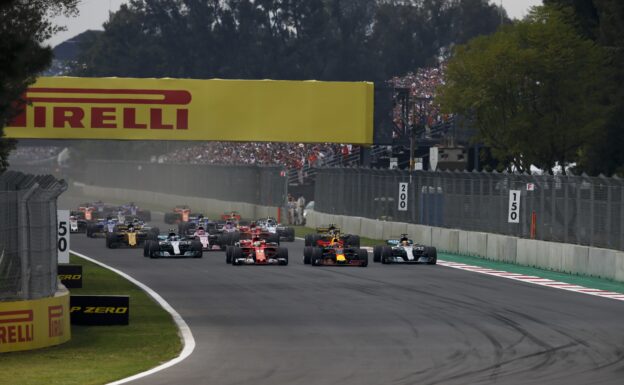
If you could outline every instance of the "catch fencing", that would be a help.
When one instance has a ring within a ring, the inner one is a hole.
[[[335,168],[318,169],[315,190],[315,209],[323,213],[364,217],[368,218],[507,235],[531,239],[532,219],[535,239],[561,242],[624,250],[624,181],[617,178],[579,176],[544,176],[492,173],[445,171],[440,172]],[[519,210],[519,223],[509,223],[510,190],[520,191]],[[399,211],[399,183],[408,183],[406,211]]]
[[[34,176],[12,171],[0,174],[0,300],[24,300],[53,296],[57,289],[57,198],[67,187],[64,181],[60,181],[51,176]]]
[[[140,190],[193,197],[201,197],[233,202],[242,202],[260,205],[278,207],[282,205],[286,198],[287,179],[282,168],[276,167],[249,166],[201,165],[177,164],[168,164],[141,162],[92,160],[87,162],[84,182],[90,185]]]

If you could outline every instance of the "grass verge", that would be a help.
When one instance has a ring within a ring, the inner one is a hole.
[[[83,265],[83,289],[71,289],[71,294],[97,294],[130,295],[130,326],[72,326],[72,338],[68,343],[54,347],[31,351],[2,354],[0,358],[3,379],[7,380],[6,384],[35,385],[80,385],[103,384],[139,373],[176,357],[182,349],[182,344],[178,335],[178,330],[170,315],[138,287],[110,271],[73,255],[69,261]]]

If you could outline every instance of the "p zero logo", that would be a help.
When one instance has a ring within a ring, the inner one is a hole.
[[[19,310],[15,311],[4,311],[0,312],[0,344],[13,344],[33,341],[34,328],[33,321],[34,318],[32,310]]]
[[[62,337],[64,334],[63,317],[64,315],[63,306],[60,305],[56,306],[49,306],[48,309],[49,338],[56,337]]]
[[[192,99],[191,92],[183,90],[86,89],[80,88],[51,88],[36,87],[28,89],[24,97],[26,101],[32,103],[32,107],[25,108],[9,125],[10,127],[61,128],[71,128],[118,129],[188,130],[189,117],[188,108],[182,107],[188,105]]]

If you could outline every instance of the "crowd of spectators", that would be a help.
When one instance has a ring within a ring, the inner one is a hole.
[[[413,125],[423,118],[426,126],[431,127],[449,120],[449,116],[441,113],[439,105],[434,102],[437,88],[444,84],[445,64],[436,67],[424,68],[418,69],[415,73],[411,72],[401,77],[395,77],[390,80],[391,85],[396,88],[408,89],[410,97],[410,107],[408,113],[408,124]],[[393,117],[395,124],[399,127],[403,127],[402,115],[402,108],[398,103],[393,111]]]
[[[157,161],[165,163],[214,164],[270,165],[278,165],[290,169],[301,169],[305,167],[318,167],[330,164],[340,163],[347,160],[354,150],[352,145],[331,144],[276,143],[272,142],[209,142],[201,145],[188,148],[182,148],[160,157]]]

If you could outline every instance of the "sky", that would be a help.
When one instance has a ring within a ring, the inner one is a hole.
[[[55,46],[66,40],[87,30],[92,29],[103,29],[102,25],[108,18],[109,12],[114,12],[119,9],[120,5],[129,2],[126,0],[82,0],[79,5],[79,16],[72,18],[59,17],[55,19],[56,23],[67,27],[67,31],[59,33],[47,42],[50,46]],[[542,0],[491,0],[498,4],[502,3],[508,14],[512,18],[523,18],[531,6],[541,5]]]

